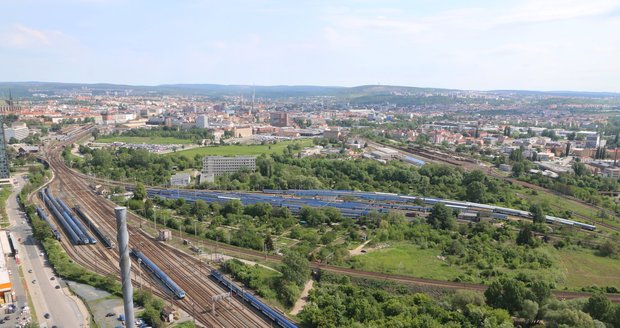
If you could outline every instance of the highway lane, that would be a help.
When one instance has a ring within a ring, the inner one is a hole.
[[[25,181],[21,175],[17,176],[18,185],[7,201],[7,211],[11,225],[11,230],[16,240],[22,240],[16,244],[24,276],[25,286],[33,302],[40,327],[84,327],[87,323],[88,313],[83,303],[71,295],[62,288],[56,289],[60,282],[57,278],[49,279],[54,276],[52,270],[33,237],[31,228],[25,220],[25,215],[20,209],[17,203],[16,196],[24,185]],[[49,319],[44,317],[44,313],[50,313]]]

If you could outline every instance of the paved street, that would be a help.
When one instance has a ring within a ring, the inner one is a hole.
[[[17,203],[16,196],[25,183],[21,175],[16,177],[18,181],[18,185],[7,202],[7,211],[11,224],[9,230],[13,231],[14,238],[22,241],[17,243],[18,254],[26,286],[22,286],[22,282],[19,281],[18,271],[15,267],[15,261],[11,258],[6,261],[13,265],[11,278],[14,285],[19,306],[26,304],[24,293],[24,287],[28,290],[33,302],[40,327],[83,327],[87,325],[85,319],[89,315],[83,303],[67,292],[65,288],[55,289],[61,283],[50,268],[32,236],[32,231],[25,219],[25,214],[21,212]],[[44,313],[49,313],[49,320],[44,317]],[[15,321],[11,320],[11,327],[15,326]]]

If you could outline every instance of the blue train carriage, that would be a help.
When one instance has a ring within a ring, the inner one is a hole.
[[[142,262],[147,268],[150,271],[170,290],[171,290],[178,299],[183,299],[186,295],[185,291],[182,289],[167,275],[155,264],[151,260],[135,248],[131,249],[131,253],[137,258],[141,260]]]
[[[62,228],[64,229],[73,245],[78,245],[82,244],[82,239],[78,235],[73,229],[72,227],[65,219],[58,209],[52,198],[49,197],[49,190],[47,189],[41,194],[45,204],[52,213]]]
[[[82,209],[78,204],[74,208],[76,214],[84,221],[98,238],[101,240],[105,247],[109,249],[114,247],[115,245],[114,243],[93,221]]]
[[[282,315],[270,307],[263,303],[258,299],[251,294],[245,291],[232,282],[225,278],[223,274],[216,270],[211,270],[211,275],[217,280],[228,288],[233,292],[238,295],[244,300],[251,304],[252,306],[272,320],[281,327],[288,328],[297,328],[297,326]]]
[[[56,226],[52,223],[43,210],[43,209],[38,206],[36,206],[36,211],[38,216],[49,225],[50,228],[55,239],[60,240],[61,240],[61,236]]]
[[[81,233],[83,237],[85,245],[86,244],[96,244],[96,241],[97,242],[95,238],[89,235],[88,231],[84,225],[77,218],[73,212],[61,199],[57,197],[57,201],[58,203],[69,217],[69,218]]]

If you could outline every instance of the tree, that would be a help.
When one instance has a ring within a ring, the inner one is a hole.
[[[532,204],[529,209],[530,212],[534,223],[544,223],[546,220],[546,216],[544,212],[544,210],[541,204]]]
[[[539,311],[539,304],[534,301],[530,300],[525,300],[523,303],[522,308],[518,313],[519,316],[525,319],[531,324],[531,323],[535,323],[537,320],[538,315]]]
[[[472,202],[474,202],[483,203],[485,199],[486,189],[486,188],[485,184],[479,181],[475,181],[466,186],[468,187],[467,188],[466,199]]]
[[[298,252],[294,251],[289,251],[284,254],[283,258],[281,270],[282,274],[282,279],[286,282],[292,282],[298,286],[303,286],[310,276],[311,271],[309,263],[305,256]]]
[[[512,165],[512,172],[514,177],[520,177],[525,171],[525,166],[523,162],[517,162]]]
[[[581,311],[569,307],[565,304],[558,302],[552,304],[545,310],[543,318],[546,327],[555,328],[573,327],[586,328],[595,328],[596,326],[590,315]]]
[[[453,217],[452,210],[446,206],[442,203],[436,203],[433,207],[431,213],[427,219],[427,223],[434,227],[436,229],[449,230],[453,229],[454,225],[455,225],[455,221]]]
[[[599,292],[591,296],[588,301],[584,306],[583,311],[591,315],[592,318],[602,321],[606,321],[612,314],[612,310],[613,310],[611,301],[604,294]]]
[[[510,161],[519,162],[523,161],[523,151],[520,149],[516,149],[512,150],[509,156]]]
[[[300,293],[300,287],[293,282],[287,281],[283,281],[279,288],[279,295],[284,304],[290,306],[294,305]]]
[[[274,250],[274,245],[273,240],[271,236],[271,234],[267,234],[267,235],[264,242],[266,251],[270,251]]]
[[[533,246],[535,243],[530,225],[525,225],[519,232],[517,237],[516,242],[519,245],[526,245]]]
[[[608,240],[601,245],[599,247],[598,253],[602,256],[609,257],[614,255],[618,252],[618,248],[615,243],[612,242]]]
[[[152,218],[154,215],[153,202],[151,199],[147,198],[144,202],[143,209],[144,207],[144,213],[145,217],[150,218]]]
[[[540,306],[544,305],[548,302],[551,297],[551,286],[546,282],[542,280],[537,280],[531,283],[530,289],[533,294],[534,299]]]
[[[512,314],[522,310],[524,302],[528,295],[528,291],[523,282],[513,279],[509,279],[504,277],[494,281],[487,289],[484,294],[486,299],[486,303],[491,306],[497,308],[502,308],[507,310]]]
[[[236,199],[232,199],[234,200],[227,201],[221,211],[222,215],[226,216],[229,214],[237,215],[242,213],[243,210],[243,206],[240,200]]]
[[[136,185],[134,192],[133,199],[138,200],[144,200],[147,196],[147,192],[145,187],[143,183],[139,182]]]
[[[620,327],[620,305],[616,304],[613,308],[611,313],[610,314],[609,322],[611,323],[613,327]]]
[[[580,177],[585,175],[587,171],[585,164],[579,162],[575,162],[574,164],[573,162],[572,168],[575,174],[575,175]]]

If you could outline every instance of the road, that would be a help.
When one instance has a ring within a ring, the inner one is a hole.
[[[33,237],[31,228],[25,219],[25,214],[19,208],[16,197],[26,182],[19,174],[16,178],[18,184],[7,201],[7,211],[11,225],[8,230],[12,231],[15,239],[20,240],[16,245],[24,277],[23,281],[19,282],[18,270],[12,268],[12,277],[20,307],[25,304],[25,287],[32,300],[40,327],[87,327],[88,311],[83,303],[68,293],[65,288],[55,289],[60,283],[54,274]],[[45,313],[51,314],[49,320],[44,317]],[[15,266],[15,261],[9,260],[10,264]],[[22,282],[26,284],[24,287]]]

